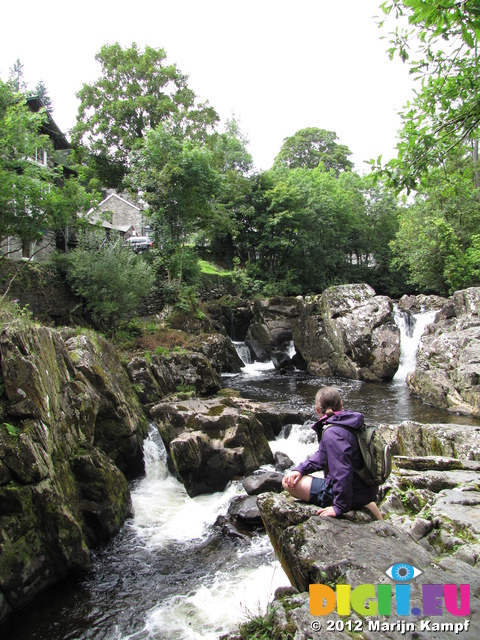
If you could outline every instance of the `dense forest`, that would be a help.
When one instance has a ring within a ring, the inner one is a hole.
[[[42,82],[31,92],[23,85],[21,61],[14,63],[9,79],[0,84],[0,237],[14,236],[34,240],[46,231],[76,224],[79,228],[77,249],[55,259],[76,292],[84,297],[100,317],[127,316],[152,287],[169,302],[194,298],[200,272],[206,263],[230,273],[240,291],[246,296],[315,294],[334,284],[368,282],[376,291],[393,297],[409,292],[448,294],[463,287],[480,285],[480,180],[478,164],[478,134],[480,114],[477,36],[480,32],[480,2],[447,0],[441,4],[423,0],[391,0],[382,4],[385,20],[382,29],[390,34],[390,56],[399,55],[418,78],[415,99],[403,108],[397,158],[385,164],[378,158],[365,176],[355,173],[346,141],[339,141],[335,132],[313,126],[286,137],[269,171],[255,171],[247,140],[234,118],[221,125],[213,105],[198,102],[185,74],[168,62],[164,49],[104,45],[97,55],[102,75],[91,85],[84,84],[77,95],[81,103],[72,136],[72,151],[53,168],[28,161],[39,150],[52,144],[39,130],[54,107]],[[119,241],[106,244],[99,235],[81,233],[82,214],[99,201],[106,187],[129,193],[146,204],[156,248],[137,257]],[[40,95],[47,112],[34,114],[26,107],[24,95]],[[409,18],[406,31],[397,24],[397,18]],[[100,296],[108,278],[109,299]]]

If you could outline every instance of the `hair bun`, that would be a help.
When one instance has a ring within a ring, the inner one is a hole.
[[[334,411],[330,408],[329,408],[325,410],[325,415],[327,415],[327,417],[330,417],[334,415]]]

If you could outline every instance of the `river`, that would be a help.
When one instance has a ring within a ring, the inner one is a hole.
[[[93,552],[93,571],[87,578],[67,580],[45,592],[0,627],[0,636],[13,640],[216,640],[221,634],[235,629],[239,622],[264,611],[276,588],[289,584],[265,533],[255,533],[250,540],[226,538],[215,524],[217,516],[225,514],[231,498],[244,492],[239,482],[232,482],[223,493],[189,498],[183,487],[167,470],[165,449],[154,426],[144,444],[146,474],[130,484],[135,517],[128,519],[118,536]],[[261,401],[279,402],[313,411],[313,400],[317,389],[327,383],[340,387],[346,408],[364,412],[369,422],[395,423],[409,419],[425,423],[444,422],[478,426],[478,421],[434,409],[409,396],[405,382],[406,373],[414,367],[416,346],[426,323],[433,318],[424,314],[414,317],[414,322],[406,323],[404,315],[396,314],[402,333],[402,359],[399,373],[391,383],[373,384],[334,378],[315,378],[298,371],[285,375],[275,371],[272,363],[248,363],[240,375],[224,377],[224,385],[239,389],[244,396]],[[297,464],[317,448],[308,422],[303,425],[294,425],[270,444],[273,451],[284,450]]]

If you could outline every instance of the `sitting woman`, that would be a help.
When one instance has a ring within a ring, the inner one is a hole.
[[[365,507],[369,509],[378,520],[383,519],[375,501],[377,497],[377,487],[367,485],[354,470],[364,466],[355,431],[364,425],[364,417],[362,413],[343,410],[342,401],[338,390],[332,387],[323,387],[316,393],[315,404],[316,410],[321,417],[312,427],[318,435],[319,448],[312,456],[286,473],[283,479],[283,486],[292,496],[321,507],[317,513],[321,516],[339,517],[348,511]],[[324,470],[324,478],[319,478],[308,474],[320,470]]]

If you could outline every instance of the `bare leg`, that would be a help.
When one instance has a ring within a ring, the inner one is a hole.
[[[365,504],[365,508],[369,509],[376,518],[378,520],[383,520],[383,519],[382,515],[377,506],[375,502],[371,502],[366,505]]]
[[[283,487],[294,497],[299,499],[305,502],[309,502],[310,494],[310,490],[313,478],[313,476],[307,475],[301,477],[293,487],[286,486],[283,482]]]

